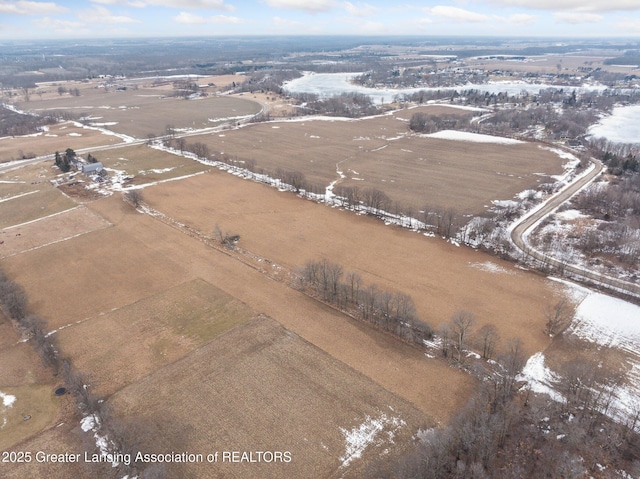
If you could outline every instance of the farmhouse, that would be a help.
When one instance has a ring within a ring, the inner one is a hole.
[[[83,164],[81,167],[81,171],[86,175],[100,174],[103,170],[104,168],[102,163],[101,162],[97,162],[95,163]]]

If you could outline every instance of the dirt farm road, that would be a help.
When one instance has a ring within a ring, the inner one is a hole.
[[[531,214],[523,217],[513,228],[511,232],[511,238],[516,247],[525,255],[532,257],[546,265],[553,266],[575,277],[611,288],[640,299],[640,285],[627,282],[620,279],[604,275],[577,265],[572,265],[534,249],[527,241],[527,236],[532,232],[542,219],[553,212],[580,190],[600,175],[604,169],[602,162],[592,158],[594,167],[587,173],[570,184],[550,199],[540,208]]]

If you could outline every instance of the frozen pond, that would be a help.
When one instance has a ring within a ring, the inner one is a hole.
[[[403,88],[399,89],[379,88],[370,88],[350,83],[350,79],[361,74],[359,73],[340,73],[320,74],[310,73],[300,78],[284,83],[284,89],[291,93],[313,93],[323,97],[329,97],[345,93],[359,93],[371,96],[375,103],[391,103],[397,94],[410,94],[421,91],[455,90],[459,91],[473,89],[483,92],[494,93],[506,92],[511,95],[516,95],[524,91],[530,94],[537,94],[541,89],[552,88],[565,88],[578,91],[587,90],[605,90],[603,85],[590,85],[578,88],[572,87],[553,86],[546,84],[531,84],[523,82],[497,82],[485,84],[467,84],[455,87],[441,88]]]
[[[602,137],[606,138],[610,141],[618,143],[640,143],[640,105],[633,105],[635,106],[619,107],[614,108],[612,114],[604,118],[597,124],[589,128],[589,134],[595,137]]]

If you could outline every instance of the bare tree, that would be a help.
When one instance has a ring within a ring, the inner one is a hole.
[[[458,354],[458,362],[463,363],[463,351],[471,329],[475,322],[475,317],[472,313],[462,310],[455,313],[454,314],[451,319],[451,330]]]
[[[180,138],[176,138],[176,145],[182,154],[183,153],[186,147],[187,142],[185,138],[181,137]]]
[[[563,298],[553,305],[547,305],[544,310],[545,320],[546,318],[545,327],[545,332],[551,336],[553,336],[557,334],[570,324],[574,314],[574,309],[568,301]]]
[[[476,336],[478,345],[482,353],[482,357],[485,359],[492,359],[494,353],[499,340],[499,334],[496,328],[493,324],[486,324],[477,331]]]
[[[143,199],[141,191],[137,189],[131,189],[133,190],[128,190],[124,195],[126,201],[136,208],[142,203]]]

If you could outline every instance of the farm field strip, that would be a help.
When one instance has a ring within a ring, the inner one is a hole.
[[[94,231],[112,226],[108,221],[92,212],[81,204],[72,208],[23,223],[6,227],[0,231],[0,257],[6,258],[42,248],[58,243],[68,241]]]

